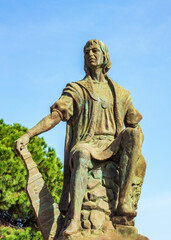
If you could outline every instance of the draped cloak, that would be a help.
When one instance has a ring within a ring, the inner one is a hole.
[[[119,145],[119,135],[122,131],[125,123],[125,127],[136,127],[142,118],[141,114],[133,107],[130,92],[125,89],[116,83],[112,81],[113,80],[106,75],[106,79],[110,88],[112,92],[113,98],[113,108],[114,118],[116,129],[112,141],[111,138],[107,138],[103,145],[99,148],[93,145],[93,141],[96,129],[96,125],[98,113],[98,103],[99,99],[93,89],[92,80],[90,76],[86,76],[83,80],[76,82],[71,83],[67,85],[64,89],[61,97],[58,101],[53,104],[51,108],[51,112],[57,111],[63,121],[67,121],[66,137],[65,144],[64,172],[64,176],[63,189],[61,199],[59,204],[59,208],[62,213],[66,213],[70,199],[69,193],[70,187],[71,165],[71,159],[76,149],[82,146],[89,148],[91,156],[95,159],[100,161],[105,160],[109,158],[116,153],[116,150]],[[65,106],[72,97],[73,102],[72,109],[73,114],[70,114],[69,110]],[[66,99],[64,104],[63,99]]]

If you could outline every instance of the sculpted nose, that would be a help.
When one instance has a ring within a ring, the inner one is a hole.
[[[92,54],[93,56],[93,51],[91,49],[89,52],[90,57]]]

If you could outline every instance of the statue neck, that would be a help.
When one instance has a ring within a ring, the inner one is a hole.
[[[103,75],[102,68],[94,68],[96,69],[91,69],[89,70],[90,74],[91,77],[93,81],[98,82],[104,82],[105,80],[104,73]]]

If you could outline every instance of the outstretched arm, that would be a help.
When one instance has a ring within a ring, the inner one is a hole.
[[[53,111],[55,112],[53,112],[44,118],[36,125],[27,132],[27,133],[29,136],[31,138],[42,133],[47,131],[51,129],[57,125],[60,121],[61,119],[58,113],[58,112]]]
[[[57,125],[60,121],[61,119],[58,113],[58,112],[55,111],[53,112],[44,118],[36,125],[32,128],[26,133],[17,140],[15,142],[15,149],[20,155],[20,152],[28,143],[30,139],[31,138],[42,133],[47,131],[51,129]]]

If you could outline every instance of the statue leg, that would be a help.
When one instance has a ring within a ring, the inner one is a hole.
[[[119,196],[119,200],[117,212],[119,216],[131,216],[135,217],[136,215],[137,214],[129,204],[129,196],[132,190],[132,186],[134,175],[135,177],[135,172],[137,164],[137,161],[141,153],[141,147],[143,139],[143,134],[140,128],[126,128],[123,134],[121,142],[122,155],[121,156],[120,163],[119,168],[120,166],[119,179],[119,185],[120,189]]]
[[[63,233],[65,236],[73,234],[79,231],[80,227],[80,221],[81,209],[83,201],[84,196],[87,188],[87,183],[88,175],[87,177],[88,168],[90,160],[90,154],[88,150],[86,149],[80,149],[80,150],[76,152],[72,158],[73,162],[73,167],[71,175],[70,189],[71,203],[71,221],[69,225]]]

